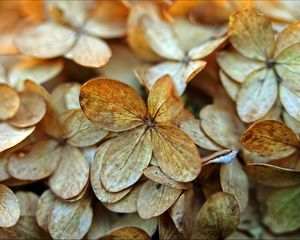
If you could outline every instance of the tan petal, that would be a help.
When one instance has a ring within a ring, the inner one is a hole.
[[[265,63],[247,58],[235,51],[223,51],[219,53],[218,52],[217,59],[218,63],[222,70],[224,72],[232,79],[240,83],[244,82],[247,76],[253,72],[265,67]]]
[[[15,195],[17,197],[20,209],[20,215],[23,216],[35,216],[36,214],[37,208],[37,204],[39,197],[38,195],[33,192],[18,191]]]
[[[249,176],[256,181],[260,183],[268,186],[281,187],[286,187],[296,185],[300,183],[300,171],[296,171],[291,169],[285,168],[280,167],[269,164],[259,163],[252,163],[254,164],[250,164],[246,165],[244,169],[248,176]]]
[[[148,166],[144,171],[144,175],[150,180],[160,184],[168,186],[173,188],[180,189],[185,190],[183,189],[188,189],[192,187],[192,185],[186,183],[178,182],[170,178],[164,174],[158,166]]]
[[[100,240],[119,239],[135,239],[146,240],[150,240],[150,236],[142,229],[137,227],[120,227],[109,232],[97,239]]]
[[[14,226],[7,228],[1,228],[0,231],[0,235],[2,239],[25,239],[23,240],[30,239],[34,239],[38,240],[39,239],[50,239],[50,235],[45,232],[37,225],[36,220],[34,216],[21,216],[18,221]]]
[[[39,123],[44,116],[46,112],[46,103],[44,99],[39,95],[33,92],[28,91],[24,91],[19,94],[20,98],[20,105],[16,113],[8,122],[13,126],[22,128],[31,126],[36,124]]]
[[[274,48],[274,32],[271,23],[268,18],[259,13],[248,9],[246,10],[239,11],[231,15],[229,22],[229,37],[230,41],[236,50],[245,56],[249,58],[264,61],[269,58],[270,58]]]
[[[271,108],[274,104],[277,98],[278,91],[277,86],[277,80],[273,72],[269,70],[261,70],[263,71],[254,72],[250,74],[242,85],[237,97],[237,111],[242,121],[246,122],[250,122],[255,121],[261,118],[268,113]]]
[[[8,124],[4,122],[0,123],[0,152],[1,152],[12,147],[16,145],[22,141],[26,138],[33,132],[35,128],[34,126],[26,128],[21,129],[13,127]]]
[[[61,149],[56,141],[52,140],[44,140],[30,145],[24,149],[23,148],[24,152],[20,151],[13,154],[9,159],[8,166],[8,170],[11,175],[12,176],[18,179],[25,180],[39,180],[47,177],[53,173],[56,168],[61,156]]]
[[[95,154],[91,169],[91,184],[94,192],[97,198],[102,202],[107,203],[111,203],[116,202],[123,198],[126,194],[128,194],[131,189],[132,188],[127,188],[121,191],[117,192],[116,193],[107,191],[102,184],[101,179],[101,171],[103,163],[104,157],[107,151],[109,146],[112,142],[110,140],[100,145]]]
[[[150,132],[143,127],[139,127],[129,131],[122,133],[117,137],[113,139],[104,157],[103,165],[101,171],[101,179],[102,183],[107,190],[113,192],[118,192],[131,186],[138,181],[138,180],[142,175],[144,170],[149,164],[151,159],[152,151]]]
[[[63,67],[63,61],[60,59],[45,60],[29,58],[13,66],[8,75],[8,80],[10,85],[14,86],[23,91],[23,84],[26,79],[32,80],[36,83],[41,84],[51,79],[57,75],[62,71]]]
[[[0,227],[6,227],[4,228],[10,227],[16,224],[20,216],[20,208],[18,202],[18,200],[14,193],[9,188],[4,185],[0,184]]]
[[[104,206],[110,210],[111,211],[119,213],[132,213],[137,212],[137,203],[138,195],[142,186],[142,184],[136,184],[127,195],[118,201],[117,202],[109,203],[104,203]]]
[[[80,94],[80,103],[83,110],[88,119],[100,125],[105,129],[113,131],[122,131],[130,129],[143,124],[143,119],[146,115],[146,107],[142,99],[132,88],[125,84],[120,82],[108,79],[101,78],[99,79],[94,79],[89,81],[82,86]]]
[[[46,190],[40,197],[38,201],[37,206],[36,216],[37,222],[40,227],[46,231],[48,231],[48,226],[49,216],[52,210],[56,197],[52,192],[51,190]]]
[[[182,190],[177,189],[156,183],[148,179],[143,185],[139,193],[137,203],[137,207],[138,213],[142,219],[147,219],[153,217],[158,216],[162,214],[171,207],[179,196],[181,194]]]
[[[1,101],[0,110],[0,120],[5,120],[10,118],[14,116],[18,109],[20,104],[20,100],[18,94],[15,89],[11,88],[9,85],[0,83],[0,103]]]
[[[76,32],[73,31],[67,28],[52,22],[47,22],[25,31],[16,39],[16,43],[17,47],[23,54],[38,58],[51,58],[60,56],[66,53],[71,47],[74,43],[76,39]]]
[[[210,196],[204,204],[200,210],[197,215],[196,220],[194,227],[194,231],[192,235],[192,239],[218,239],[221,237],[225,238],[231,234],[236,228],[239,223],[240,217],[239,205],[235,199],[231,195],[222,192],[218,192]]]
[[[200,120],[196,119],[192,120],[190,120],[182,122],[180,126],[180,129],[184,131],[193,141],[198,146],[208,150],[214,151],[221,150],[221,146],[218,145],[214,142],[205,134],[201,128],[200,124]]]
[[[300,22],[298,21],[296,21],[292,23],[280,33],[276,40],[276,45],[274,53],[275,57],[282,53],[283,50],[292,45],[300,42],[300,36],[299,38],[300,28]]]
[[[64,130],[64,138],[66,138],[68,143],[73,146],[84,147],[90,146],[97,143],[108,135],[108,131],[103,129],[98,126],[93,124],[86,118],[81,109],[76,110],[68,110],[63,113],[60,117],[63,124]]]
[[[25,91],[29,91],[34,92],[38,94],[43,97],[46,101],[46,102],[50,102],[51,96],[49,92],[43,87],[35,82],[30,80],[26,80],[25,79],[24,84]]]
[[[300,121],[300,108],[299,110],[300,102],[300,91],[297,92],[290,89],[282,84],[281,84],[279,89],[279,93],[281,102],[285,109],[289,114],[291,116],[297,120]]]
[[[148,96],[148,110],[150,117],[150,121],[154,121],[156,123],[160,123],[169,122],[177,115],[178,115],[183,108],[183,104],[181,100],[178,96],[175,89],[171,78],[167,75],[159,79],[153,86]]]
[[[109,60],[111,56],[111,51],[109,47],[103,40],[83,34],[82,34],[77,41],[75,45],[65,56],[68,58],[72,59],[77,63],[83,66],[90,67],[100,67],[108,63]]]
[[[144,219],[140,218],[140,216],[136,213],[132,213],[134,214],[129,214],[123,215],[117,219],[118,220],[114,222],[112,226],[114,228],[128,226],[132,226],[137,227],[142,229],[151,237],[153,236],[157,228],[157,218]]]
[[[201,169],[201,160],[197,148],[193,143],[191,139],[183,132],[178,128],[166,125],[159,125],[151,131],[153,148],[153,152],[154,156],[157,160],[158,165],[165,174],[175,180],[181,182],[187,182],[191,181],[197,177]]]
[[[219,73],[220,79],[224,88],[232,100],[235,102],[237,98],[238,94],[238,93],[240,90],[240,84],[235,81],[229,77],[228,77],[221,69]]]
[[[236,115],[235,112],[228,108],[216,104],[212,104],[207,106],[200,111],[200,118],[201,126],[205,133],[215,142],[221,146],[228,148],[233,148],[240,149],[240,143],[239,139],[244,129],[244,126]]]
[[[10,175],[8,171],[7,166],[9,155],[2,154],[1,156],[0,154],[0,182],[6,180],[10,178]]]
[[[153,67],[150,68],[145,74],[145,81],[144,81],[148,89],[151,89],[155,82],[163,76],[166,75],[170,75],[173,80],[174,84],[179,95],[182,95],[185,89],[188,82],[198,73],[205,67],[206,63],[207,62],[201,61],[189,61],[188,63],[178,62],[165,62],[158,64]]]
[[[203,43],[196,46],[189,50],[187,55],[191,58],[191,59],[196,60],[206,57],[219,47],[222,43],[224,43],[227,38],[227,36],[226,36],[224,37],[223,37],[215,39],[210,39]]]
[[[239,205],[241,213],[245,210],[248,203],[248,197],[249,185],[247,176],[243,170],[237,158],[234,159],[234,160],[227,164],[225,164],[221,165],[220,170],[220,180],[222,188],[223,191],[228,193],[235,197]]]
[[[263,217],[263,223],[270,228],[272,232],[276,234],[287,233],[292,232],[296,230],[300,227],[299,220],[300,222],[300,215],[298,210],[300,197],[300,189],[298,185],[294,187],[286,188],[277,190],[273,192],[268,197],[264,203],[264,206],[266,206],[266,211]]]
[[[142,20],[143,28],[144,26],[145,36],[146,40],[151,47],[153,51],[157,53],[158,55],[171,60],[182,60],[184,57],[184,53],[181,49],[177,41],[175,36],[172,31],[171,27],[164,22],[162,21],[154,20],[154,19],[147,16],[145,16]]]
[[[71,203],[65,202],[59,199],[56,200],[53,206],[53,208],[49,217],[49,222],[48,226],[50,235],[55,239],[79,239],[83,238],[88,231],[91,225],[93,216],[93,211],[91,205],[91,200],[88,198],[84,198],[76,202]]]
[[[299,145],[299,141],[297,137],[293,131],[282,123],[278,121],[272,120],[265,120],[263,121],[257,122],[251,126],[245,131],[241,137],[241,143],[243,147],[250,151],[261,155],[270,159],[277,159],[285,157],[290,155],[296,151]]]
[[[77,196],[83,190],[87,183],[89,176],[89,166],[87,161],[85,157],[81,151],[77,148],[66,145],[62,150],[60,162],[55,172],[49,180],[50,187],[54,193],[62,198],[67,199]]]

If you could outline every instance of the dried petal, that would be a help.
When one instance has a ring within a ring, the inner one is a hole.
[[[51,190],[46,190],[40,197],[37,204],[37,208],[36,217],[38,225],[46,231],[48,231],[48,224],[49,216],[52,210],[56,197],[52,192]]]
[[[103,79],[94,79],[89,81],[82,86],[80,94],[80,104],[87,118],[93,122],[98,124],[105,129],[113,131],[122,131],[130,129],[143,124],[143,119],[146,115],[146,107],[142,99],[132,88],[125,84],[117,81],[101,78]]]
[[[109,60],[111,56],[111,51],[109,47],[103,40],[99,39],[83,34],[82,34],[77,41],[75,45],[65,56],[68,58],[72,59],[77,63],[84,66],[89,67],[100,67],[108,63]]]
[[[150,236],[142,229],[137,227],[122,227],[115,229],[110,232],[109,232],[104,235],[97,239],[99,240],[120,239],[135,239],[146,240],[150,240]]]
[[[131,188],[124,189],[123,191],[115,192],[117,193],[107,191],[102,184],[100,176],[104,158],[104,156],[106,153],[108,148],[112,141],[108,141],[100,145],[95,154],[91,169],[91,184],[93,188],[95,194],[98,199],[102,202],[107,203],[111,203],[116,202],[123,198],[131,189]]]
[[[300,121],[300,112],[299,108],[300,104],[300,91],[298,92],[292,90],[282,84],[280,86],[279,93],[282,105],[283,105],[285,109],[289,114],[290,115],[297,120]]]
[[[87,161],[85,157],[81,151],[77,148],[66,145],[60,150],[62,151],[61,156],[60,162],[55,172],[49,180],[49,184],[53,192],[60,197],[65,199],[69,199],[76,196],[80,194],[85,187],[87,183],[89,176],[89,166]]]
[[[250,151],[272,159],[277,159],[285,157],[290,155],[297,150],[297,146],[299,146],[299,141],[297,137],[293,131],[282,123],[278,121],[272,120],[266,120],[255,123],[251,126],[245,131],[241,137],[241,142],[244,148]]]
[[[13,127],[8,124],[4,122],[1,122],[0,125],[0,152],[1,152],[12,147],[16,145],[22,141],[26,138],[33,132],[35,128],[34,126],[26,128],[21,129]]]
[[[151,132],[153,148],[153,153],[161,170],[169,177],[177,181],[182,182],[187,182],[191,181],[197,177],[201,169],[201,160],[197,148],[193,143],[191,139],[183,132],[178,128],[166,125],[157,125]]]
[[[93,216],[93,213],[91,205],[91,200],[88,198],[84,198],[76,202],[69,203],[59,199],[56,200],[53,206],[53,208],[49,217],[49,222],[48,226],[50,235],[55,239],[80,239],[84,237],[91,225]]]
[[[239,205],[240,209],[242,213],[245,209],[248,203],[248,189],[249,187],[248,180],[247,176],[243,170],[240,163],[239,163],[238,159],[235,158],[234,160],[227,164],[225,164],[221,165],[220,170],[220,180],[222,188],[223,191],[228,193],[235,197]]]
[[[61,153],[61,149],[56,141],[52,140],[42,140],[44,141],[39,141],[26,147],[23,151],[17,152],[10,156],[8,164],[8,170],[12,176],[18,179],[25,180],[39,180],[47,177],[51,175],[55,170],[60,159]]]
[[[154,182],[148,179],[143,185],[139,193],[137,203],[137,207],[138,213],[142,219],[147,219],[153,217],[158,216],[162,214],[173,205],[176,200],[179,196],[183,190],[180,190],[163,185]]]
[[[23,54],[38,58],[51,58],[60,56],[64,54],[71,48],[74,43],[76,39],[76,32],[57,24],[53,22],[47,22],[25,31],[16,39],[16,43],[17,47]]]
[[[33,92],[28,91],[24,91],[19,94],[20,98],[20,105],[17,111],[14,116],[10,119],[9,118],[9,123],[14,126],[22,128],[31,126],[36,124],[41,121],[41,120],[44,116],[46,112],[46,104],[44,99],[39,95]]]
[[[218,192],[210,196],[204,204],[200,210],[197,215],[193,233],[192,234],[192,239],[215,239],[224,238],[230,235],[236,228],[239,223],[240,217],[239,207],[237,202],[231,195],[222,192]]]
[[[274,48],[274,32],[272,28],[271,22],[263,15],[252,10],[245,10],[239,11],[231,15],[229,23],[229,37],[230,41],[236,50],[245,56],[249,58],[264,61],[270,58]]]
[[[32,192],[18,191],[15,195],[17,197],[20,209],[20,215],[23,216],[36,216],[37,204],[39,198],[38,195]]]
[[[102,183],[107,190],[113,192],[118,192],[131,186],[142,176],[144,170],[148,165],[150,163],[152,152],[150,133],[144,126],[142,126],[126,132],[122,133],[117,137],[113,139],[104,157],[103,164],[101,171],[101,179]]]
[[[18,202],[18,200],[14,193],[9,188],[2,184],[0,184],[0,227],[6,227],[4,228],[10,227],[16,224],[20,216],[20,208]],[[2,235],[1,231],[0,230],[0,235]]]
[[[242,85],[237,97],[237,111],[242,121],[246,122],[250,122],[255,121],[261,118],[267,114],[276,101],[278,93],[276,76],[274,75],[273,71],[269,70],[261,70],[263,71],[254,72],[248,76]]]
[[[0,110],[0,120],[5,120],[10,118],[14,116],[18,109],[20,104],[20,100],[17,92],[7,84],[2,84],[1,82],[0,87],[0,103],[1,101]]]
[[[249,176],[258,182],[268,186],[281,187],[286,187],[296,185],[300,183],[300,171],[296,171],[291,169],[275,166],[270,164],[258,163],[252,163],[254,164],[250,164],[246,165],[244,169]]]

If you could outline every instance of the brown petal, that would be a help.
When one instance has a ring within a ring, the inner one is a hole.
[[[43,140],[28,146],[22,151],[14,153],[9,159],[8,166],[8,170],[11,175],[12,176],[18,179],[25,180],[39,180],[47,177],[53,173],[56,168],[61,156],[61,149],[56,141],[52,140]]]
[[[223,51],[219,53],[218,52],[217,59],[218,63],[220,66],[223,72],[224,72],[232,79],[240,83],[244,82],[247,76],[253,72],[265,67],[265,63],[263,62],[252,60],[248,58],[245,57],[239,53],[235,51]]]
[[[154,182],[148,179],[143,185],[139,193],[137,203],[137,207],[138,213],[142,219],[147,219],[153,217],[158,216],[162,214],[171,207],[179,196],[183,190],[180,190],[163,185]]]
[[[88,231],[91,225],[93,216],[93,211],[91,206],[91,202],[90,198],[84,198],[76,202],[69,203],[59,199],[56,200],[53,206],[53,208],[49,217],[49,222],[48,226],[50,235],[55,239],[79,239],[83,238]]]
[[[271,23],[268,18],[259,13],[252,10],[247,9],[236,12],[231,16],[229,22],[229,38],[231,42],[235,49],[245,56],[254,59],[264,61],[270,58],[274,48],[274,32]]]
[[[22,128],[31,126],[36,124],[41,121],[41,120],[44,116],[46,112],[46,104],[44,99],[39,95],[33,92],[28,91],[24,91],[19,94],[20,98],[20,105],[17,112],[16,113],[10,120],[9,118],[9,123],[14,126]]]
[[[95,154],[91,169],[91,184],[95,194],[98,199],[102,202],[107,203],[111,203],[116,202],[123,198],[131,189],[132,188],[127,188],[122,191],[116,192],[117,193],[107,191],[102,184],[100,176],[103,163],[104,157],[112,141],[113,140],[110,140],[100,145]]]
[[[244,167],[245,170],[248,175],[256,181],[260,183],[268,186],[281,187],[286,187],[296,185],[300,183],[300,171],[296,171],[291,169],[275,166],[270,164],[258,163],[252,163],[254,164],[249,164]]]
[[[218,192],[210,196],[204,204],[198,213],[196,219],[194,231],[192,235],[192,239],[215,239],[224,238],[230,235],[236,228],[239,223],[240,217],[239,207],[237,201],[231,195],[222,192]]]
[[[76,196],[81,193],[81,192],[85,187],[87,183],[89,176],[89,166],[87,161],[85,157],[81,151],[77,148],[66,145],[62,150],[60,162],[56,170],[49,180],[50,187],[55,194],[65,199],[69,199]]]
[[[51,239],[49,235],[45,232],[37,225],[36,220],[34,216],[21,216],[18,221],[14,226],[7,228],[0,228],[0,233],[1,239],[25,239],[23,240],[30,239],[37,239],[35,240],[42,239]]]
[[[191,139],[183,132],[178,128],[166,125],[157,125],[151,132],[153,148],[153,152],[154,156],[157,160],[159,166],[164,173],[169,177],[177,181],[182,182],[187,182],[191,181],[197,177],[201,169],[201,160],[197,148],[193,143]]]
[[[38,195],[33,192],[18,191],[15,195],[17,197],[20,209],[20,215],[23,216],[36,216],[37,204],[39,198]]]
[[[92,37],[85,34],[82,34],[77,41],[74,47],[69,52],[65,54],[66,57],[72,59],[77,63],[83,66],[90,67],[100,67],[108,63],[109,60],[111,56],[111,51],[109,47],[103,40]]]
[[[144,171],[144,175],[149,179],[157,183],[164,185],[166,185],[173,188],[184,190],[184,189],[188,189],[192,187],[191,184],[179,182],[176,181],[171,178],[170,178],[164,174],[158,166],[148,166]]]
[[[162,123],[171,121],[176,115],[178,115],[183,108],[183,104],[177,94],[171,79],[170,76],[166,75],[159,79],[154,85],[149,94],[148,99],[148,110],[151,120],[157,123]]]
[[[247,176],[243,170],[237,158],[234,159],[234,160],[227,164],[222,164],[220,168],[220,180],[222,188],[223,191],[228,193],[235,197],[239,205],[240,209],[242,213],[245,209],[248,203],[248,195],[249,187],[248,180]]]
[[[37,208],[36,217],[38,225],[46,231],[48,232],[48,226],[49,216],[52,210],[56,197],[52,192],[51,190],[46,190],[40,197],[37,204]]]
[[[22,129],[13,127],[8,124],[4,122],[3,122],[1,123],[0,124],[0,152],[1,152],[12,147],[16,145],[22,141],[26,138],[33,132],[35,128],[34,126]]]
[[[54,77],[62,71],[63,67],[63,61],[60,59],[43,60],[39,59],[30,58],[24,60],[17,64],[13,66],[8,75],[8,80],[10,85],[14,86],[18,89],[23,90],[23,86],[24,80],[29,79],[36,83],[41,84]]]
[[[64,130],[64,138],[66,138],[68,143],[73,146],[84,147],[90,146],[95,144],[104,138],[105,138],[109,131],[103,129],[98,126],[93,124],[86,118],[81,109],[73,109],[65,111],[60,117],[62,119],[60,120],[63,124]]]
[[[159,231],[158,229],[159,235],[159,239],[166,239],[164,240],[170,239],[177,240],[184,239],[183,235],[177,231],[177,230],[172,220],[168,214],[167,213],[160,216],[159,221]]]
[[[112,231],[107,233],[103,236],[102,236],[97,240],[101,240],[120,239],[135,239],[146,240],[150,240],[150,236],[142,229],[137,227],[120,227],[120,228],[112,230]]]
[[[146,115],[146,107],[142,99],[132,88],[125,84],[120,82],[102,78],[90,80],[81,87],[80,98],[80,104],[87,118],[93,122],[98,124],[105,129],[113,131],[122,131],[130,129],[143,124],[143,119]]]
[[[293,131],[282,123],[278,121],[272,120],[265,120],[263,121],[257,122],[251,126],[245,131],[241,137],[241,143],[246,149],[250,151],[272,159],[277,159],[285,157],[290,155],[297,150],[297,146],[299,146],[299,141],[297,137]]]
[[[150,162],[152,153],[152,148],[151,144],[150,131],[146,130],[145,127],[139,127],[132,130],[121,133],[117,138],[113,139],[104,157],[103,165],[101,171],[101,179],[102,183],[107,190],[113,192],[118,192],[131,186],[142,176],[143,170],[147,167]]]
[[[240,149],[240,143],[239,139],[244,129],[244,126],[236,115],[236,113],[230,109],[217,104],[213,104],[207,106],[200,111],[200,118],[201,126],[205,133],[215,142],[221,146],[228,148],[233,148]]]
[[[24,85],[25,91],[27,91],[34,92],[38,94],[44,98],[46,102],[50,102],[51,96],[49,92],[43,87],[35,82],[30,80],[26,80],[24,81]]]
[[[20,104],[20,100],[17,92],[7,84],[2,84],[1,82],[0,87],[0,103],[1,101],[0,110],[0,120],[5,120],[10,118],[14,116],[18,109]]]
[[[9,188],[4,185],[0,184],[0,227],[6,227],[4,228],[10,227],[16,224],[20,216],[20,208],[18,202],[18,200],[14,193]]]
[[[200,120],[196,119],[192,119],[194,120],[190,120],[182,122],[180,126],[180,129],[184,131],[193,141],[198,146],[208,150],[214,151],[221,150],[221,146],[218,145],[207,136],[202,129],[200,125]]]
[[[254,72],[248,76],[242,85],[237,97],[237,111],[242,121],[246,122],[250,122],[255,121],[261,118],[267,114],[276,101],[278,93],[276,76],[274,75],[273,71],[267,70],[261,70],[263,71]]]
[[[132,213],[137,212],[137,203],[138,195],[142,186],[142,184],[137,184],[132,188],[131,188],[129,193],[124,197],[116,202],[110,203],[104,203],[104,206],[110,210],[111,211],[119,213]]]

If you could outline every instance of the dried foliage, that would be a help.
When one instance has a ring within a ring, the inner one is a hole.
[[[0,239],[212,239],[300,239],[300,21],[299,2],[286,0],[246,0],[242,1],[218,0],[178,0],[142,1],[120,0],[0,1],[0,230]]]

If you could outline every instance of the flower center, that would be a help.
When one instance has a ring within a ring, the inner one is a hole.
[[[151,128],[155,126],[154,122],[149,119],[150,118],[145,118],[144,121],[147,126]]]
[[[272,68],[276,65],[276,61],[272,59],[268,59],[266,62],[267,68]]]

